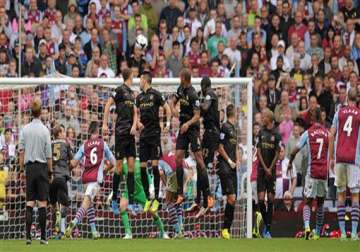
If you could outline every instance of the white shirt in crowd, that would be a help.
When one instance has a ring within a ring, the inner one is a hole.
[[[105,69],[100,67],[98,69],[98,77],[102,77],[113,78],[115,77],[115,74],[112,69],[108,67],[108,68]]]
[[[292,181],[292,179],[297,177],[296,173],[296,169],[294,164],[292,165],[292,169],[289,173],[287,172],[289,161],[288,157],[283,160],[279,160],[276,166],[276,184],[275,195],[275,199],[283,199],[283,196],[286,191],[290,190]]]

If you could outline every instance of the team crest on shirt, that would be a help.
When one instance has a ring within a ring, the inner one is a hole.
[[[224,140],[225,136],[225,134],[223,133],[220,134],[220,139],[223,140]]]
[[[151,93],[150,97],[151,101],[153,99],[153,95]]]
[[[275,137],[273,136],[271,136],[271,141],[274,141],[275,139]]]
[[[196,106],[200,106],[200,101],[198,100],[196,100],[195,104]]]

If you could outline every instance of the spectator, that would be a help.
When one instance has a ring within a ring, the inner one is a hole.
[[[98,77],[112,78],[115,77],[115,73],[114,72],[109,66],[108,62],[109,58],[107,54],[103,54],[100,59],[100,64],[98,70]]]
[[[133,29],[136,25],[136,21],[135,20],[137,16],[137,14],[140,18],[140,27],[146,34],[148,30],[148,23],[147,16],[143,14],[141,14],[139,2],[136,0],[134,1],[132,1],[131,7],[132,5],[133,14],[128,21],[128,30],[129,30]]]
[[[211,59],[215,58],[218,54],[217,48],[217,44],[220,42],[223,42],[226,46],[227,44],[227,38],[221,35],[222,24],[220,21],[216,21],[215,29],[215,33],[208,41],[208,51],[209,49]]]
[[[31,77],[40,77],[41,65],[41,64],[39,60],[34,54],[34,48],[30,47],[27,47],[25,53],[24,61],[22,64],[22,68],[21,75],[22,77],[26,76]]]
[[[84,51],[88,59],[90,60],[92,57],[93,50],[97,47],[100,49],[101,48],[99,43],[98,42],[98,30],[95,28],[94,27],[91,31],[91,36],[90,41],[85,44],[84,47]]]
[[[174,41],[172,47],[172,52],[170,56],[170,57],[167,58],[166,63],[167,68],[172,72],[173,77],[179,77],[180,70],[182,69],[181,55],[180,50],[180,43],[176,41]]]
[[[146,16],[148,28],[149,30],[149,37],[151,37],[156,32],[158,24],[159,17],[157,15],[151,0],[144,0],[144,1],[141,7],[140,8],[140,12],[141,14]]]
[[[289,94],[287,91],[283,91],[281,94],[280,104],[276,105],[274,114],[276,123],[280,123],[284,120],[293,120],[293,121],[297,118],[298,114],[296,109],[291,109],[291,107],[289,105]]]
[[[75,133],[77,136],[80,132],[80,124],[77,118],[74,117],[71,112],[71,108],[68,104],[67,106],[66,104],[64,112],[64,117],[60,118],[59,121],[60,124],[64,125],[65,128],[72,127],[74,130],[75,128]]]
[[[170,33],[175,25],[176,25],[177,19],[178,17],[182,15],[182,14],[181,10],[177,7],[178,1],[176,0],[169,0],[169,5],[162,10],[160,16],[160,20],[166,20],[167,28],[167,32]]]

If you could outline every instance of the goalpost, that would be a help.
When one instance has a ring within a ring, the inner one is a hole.
[[[42,99],[44,109],[42,117],[48,127],[53,119],[65,123],[68,128],[74,128],[76,137],[68,134],[76,152],[79,144],[85,138],[89,121],[98,119],[102,122],[103,105],[115,87],[123,82],[123,78],[63,78],[0,78],[0,124],[1,134],[7,128],[12,129],[11,144],[7,143],[3,137],[0,140],[1,147],[5,161],[4,167],[0,167],[0,171],[7,177],[4,182],[0,181],[0,239],[17,239],[24,238],[25,222],[25,181],[18,168],[16,148],[21,128],[30,121],[29,104],[36,95]],[[232,233],[233,237],[252,237],[252,194],[250,177],[252,169],[252,110],[253,86],[251,78],[211,78],[212,86],[217,92],[219,99],[219,108],[222,117],[227,104],[233,103],[237,109],[237,119],[238,143],[242,151],[242,165],[237,169],[238,179],[238,194]],[[215,207],[204,216],[196,219],[194,213],[185,212],[184,225],[185,236],[189,238],[200,237],[219,237],[223,221],[224,203],[218,178],[213,169],[209,174],[212,193],[215,195],[216,202]],[[123,236],[123,229],[119,215],[114,217],[106,200],[112,189],[112,183],[111,176],[106,176],[102,191],[95,199],[96,213],[96,222],[102,237],[110,238]],[[155,237],[157,230],[149,214],[143,214],[140,209],[136,216],[130,216],[133,233],[135,237]],[[71,203],[71,209],[68,220],[73,217],[82,199],[82,189],[80,185],[81,167],[72,171],[72,177],[69,182],[69,191]],[[175,93],[180,82],[179,78],[153,78],[152,85],[167,97]],[[185,207],[189,207],[195,198],[196,182],[196,170],[184,173],[188,179]],[[173,118],[171,128],[170,136],[162,135],[162,137],[174,140],[178,129],[178,120]],[[89,237],[89,228],[85,219],[78,229],[79,237]],[[48,219],[49,235],[52,236],[54,215],[48,210]],[[168,228],[166,209],[160,209],[159,214],[164,222],[165,228]],[[201,78],[192,78],[192,83],[196,90],[200,92],[200,84]],[[139,92],[139,79],[134,79],[133,90]],[[114,142],[114,136],[107,139],[111,146]],[[32,232],[35,237],[38,230],[35,224]],[[1,194],[3,187],[5,194]]]

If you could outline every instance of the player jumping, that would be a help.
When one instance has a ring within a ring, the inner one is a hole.
[[[100,236],[96,229],[95,220],[95,210],[93,206],[93,201],[96,195],[100,191],[100,186],[103,181],[103,173],[115,165],[115,159],[108,146],[99,135],[99,123],[94,121],[90,123],[89,130],[89,138],[80,148],[71,162],[71,167],[76,167],[84,157],[84,170],[82,176],[82,183],[84,184],[85,190],[84,198],[82,204],[75,217],[70,223],[65,232],[65,237],[70,237],[75,226],[80,223],[84,215],[87,214],[88,223],[90,223],[92,238],[97,240]],[[111,161],[109,167],[104,167],[104,159]]]
[[[146,213],[149,209],[151,205],[152,209],[152,212],[156,212],[159,204],[158,200],[160,183],[160,179],[158,167],[158,161],[161,156],[161,133],[159,113],[159,108],[163,107],[165,111],[167,121],[163,132],[168,132],[170,128],[171,111],[169,106],[166,102],[165,97],[161,95],[161,93],[151,87],[152,78],[150,72],[146,72],[141,75],[140,82],[140,89],[143,91],[136,97],[136,106],[139,110],[138,129],[141,131],[140,136],[140,154],[139,154],[141,165],[141,179],[147,200],[144,209]],[[152,169],[154,177],[155,198],[152,203],[150,200],[149,183],[147,169],[147,162],[151,160]]]
[[[50,198],[50,202],[54,210],[57,209],[56,214],[55,230],[58,232],[57,238],[61,238],[65,232],[66,219],[69,205],[68,192],[68,187],[67,182],[70,178],[70,173],[69,164],[73,157],[72,151],[70,145],[65,140],[66,136],[65,129],[63,125],[56,125],[53,130],[54,139],[56,139],[52,142],[53,164],[53,180],[50,186],[50,190],[49,194]],[[56,207],[57,202],[60,206]]]
[[[205,130],[203,136],[202,146],[203,148],[203,158],[206,166],[209,172],[213,168],[213,164],[215,152],[218,150],[219,142],[220,123],[218,107],[218,98],[215,92],[211,87],[211,81],[208,77],[204,77],[201,81],[201,89],[203,98],[203,102],[201,104],[201,115],[203,118],[203,122]],[[190,210],[199,205],[201,200],[201,194],[203,194],[203,199],[207,199],[208,195],[206,190],[202,190],[200,180],[197,180],[197,197],[195,203]],[[208,209],[208,204],[207,200],[203,200],[203,207],[201,207],[199,212],[196,216],[200,216],[206,213]],[[199,173],[202,171],[198,170],[197,172]]]
[[[297,153],[305,146],[307,146],[308,152],[308,158],[309,160],[304,189],[305,205],[303,209],[303,217],[305,232],[305,239],[308,240],[311,232],[310,225],[311,209],[313,200],[317,199],[316,226],[314,240],[319,240],[324,218],[324,213],[323,206],[327,191],[328,165],[328,149],[331,136],[326,128],[320,124],[321,116],[320,109],[317,109],[313,120],[315,123],[306,131],[302,134],[297,145],[291,154],[288,166],[288,171],[291,172],[293,168],[292,163]]]
[[[145,212],[146,201],[147,203],[147,197],[143,187],[142,180],[142,176],[140,166],[140,164],[137,160],[135,163],[135,169],[134,174],[135,178],[135,182],[134,201],[138,203],[142,206]],[[132,239],[132,234],[128,214],[126,210],[128,206],[128,192],[127,187],[124,193],[123,193],[121,198],[120,203],[121,216],[122,222],[125,228],[125,237],[122,239]],[[149,211],[153,218],[157,227],[159,228],[160,234],[160,238],[169,239],[169,238],[164,229],[163,223],[156,211],[157,209],[154,212],[152,207]],[[123,173],[126,175],[128,171],[128,167],[125,163],[123,166]],[[147,172],[146,175],[149,182],[150,178]]]
[[[335,167],[336,171],[335,183],[338,193],[338,206],[337,204],[339,226],[341,231],[341,240],[346,240],[346,234],[345,219],[346,211],[345,207],[346,193],[346,187],[350,188],[352,205],[351,214],[352,225],[351,240],[358,240],[357,232],[359,217],[359,202],[360,180],[360,156],[359,152],[360,146],[360,135],[359,131],[360,121],[360,109],[356,107],[357,97],[357,93],[356,89],[350,89],[348,93],[348,105],[345,105],[339,108],[334,117],[331,132],[333,138],[330,144],[330,153],[331,167],[333,170],[334,162],[333,163],[335,153],[336,163]],[[334,142],[336,138],[336,148],[334,151]]]
[[[115,102],[116,107],[117,119],[115,127],[115,144],[116,170],[113,176],[113,184],[112,207],[113,212],[117,215],[120,213],[117,201],[118,199],[118,193],[119,185],[121,181],[123,160],[126,156],[128,166],[127,183],[129,195],[129,208],[132,208],[134,191],[134,159],[136,156],[135,136],[137,125],[137,111],[134,102],[135,101],[134,94],[131,88],[133,81],[132,73],[130,69],[123,69],[122,74],[125,83],[118,87],[108,100],[104,109],[103,128],[103,134],[108,134],[108,127],[110,108]]]
[[[209,195],[206,200],[208,201],[208,207],[211,208],[214,204],[214,200],[210,194],[209,180],[206,167],[203,159],[200,142],[200,126],[199,122],[200,116],[200,102],[196,91],[191,83],[191,72],[187,69],[183,69],[180,74],[180,80],[181,82],[170,108],[174,116],[178,117],[177,111],[175,107],[178,101],[180,104],[180,116],[179,114],[180,124],[180,128],[176,143],[176,173],[178,188],[177,205],[184,201],[183,186],[183,176],[184,178],[183,162],[185,151],[187,151],[190,144],[196,160],[197,164],[199,168],[198,179],[201,186],[201,190],[205,195]]]
[[[236,170],[237,164],[240,160],[240,156],[238,148],[237,141],[236,118],[235,120],[236,110],[233,104],[229,104],[226,109],[227,121],[222,126],[220,133],[220,143],[218,151],[219,151],[218,174],[220,178],[223,195],[226,195],[227,201],[225,208],[224,221],[222,232],[222,237],[225,239],[230,239],[230,228],[233,222],[236,199],[237,191],[237,177]]]

